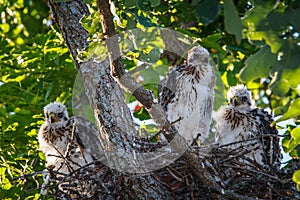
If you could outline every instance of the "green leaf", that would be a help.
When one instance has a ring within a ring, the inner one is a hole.
[[[296,88],[297,88],[297,87],[300,83],[299,75],[300,73],[300,64],[299,67],[295,69],[286,69],[282,70],[282,79],[287,81],[291,87]]]
[[[246,60],[246,64],[244,68],[241,70],[240,74],[240,78],[243,82],[247,82],[255,79],[258,78],[268,77],[270,69],[270,68],[274,63],[276,60],[276,55],[272,53],[271,54],[270,48],[268,45],[264,45],[260,50]]]
[[[300,143],[300,128],[298,127],[296,128],[294,128],[291,132],[291,136],[293,140],[294,140],[297,145],[299,145]]]
[[[288,40],[282,43],[282,46],[280,50],[283,55],[283,56],[280,57],[280,60],[278,64],[278,68],[280,68],[285,67],[291,69],[297,69],[300,63],[300,57],[299,59],[300,50],[299,46],[296,41],[292,41]]]
[[[298,99],[300,98],[296,99],[292,101],[291,102],[287,112],[280,118],[277,121],[277,122],[286,120],[292,118],[294,118],[300,115],[300,99]]]
[[[296,100],[291,101],[291,103],[288,110],[287,111],[282,117],[277,120],[277,122],[286,120],[292,118],[296,117],[300,115],[300,99],[294,99]]]
[[[298,170],[294,172],[292,179],[297,185],[297,189],[299,192],[300,180],[300,170]]]
[[[102,30],[101,29],[100,22],[100,16],[98,12],[94,12],[89,15],[84,16],[81,20],[80,22],[85,29],[89,32],[89,35],[92,35],[98,31]]]
[[[137,19],[139,23],[145,27],[152,27],[156,25],[153,23],[152,23],[151,19],[147,17],[142,14],[137,14],[136,16],[136,20]],[[146,10],[144,3],[143,5]],[[150,7],[150,4],[149,5]]]
[[[274,3],[270,1],[268,1],[254,0],[254,7],[247,12],[245,17],[244,17],[242,22],[246,27],[249,26],[250,31],[255,31],[259,25],[261,21],[261,20],[266,19],[268,14],[274,9]]]
[[[288,93],[290,89],[290,85],[286,79],[283,79],[280,73],[276,72],[276,73],[269,86],[275,96],[281,97],[285,97],[287,93]]]
[[[290,7],[286,10],[285,15],[289,23],[299,32],[300,30],[299,17],[300,19],[300,8],[294,9]]]
[[[271,81],[269,85],[269,87],[272,91],[273,95],[280,97],[285,97],[287,93],[288,93],[290,89],[290,85],[287,79],[283,78],[282,73],[282,71],[278,71],[274,73],[274,76]],[[278,65],[279,62],[275,64]],[[275,66],[274,68],[276,68]]]
[[[9,180],[10,179],[6,178],[6,169],[5,167],[1,167],[0,170],[1,177],[0,182],[1,180],[0,184],[1,184],[3,189],[5,190],[9,190],[12,186],[12,185]]]
[[[300,170],[299,170],[295,171],[295,173],[293,174],[293,178],[292,178],[295,183],[300,184]]]
[[[239,44],[240,43],[242,36],[242,26],[240,18],[238,13],[236,9],[232,0],[224,0],[224,16],[225,30],[229,33],[235,35],[236,40]]]
[[[152,124],[145,125],[144,123],[142,124],[141,125],[139,131],[140,136],[143,137],[147,137],[155,135],[159,130],[156,125]],[[142,134],[145,133],[146,131],[147,135]],[[155,142],[157,141],[152,141]]]
[[[159,0],[149,0],[149,1],[153,7],[159,6],[161,1]],[[143,1],[145,0],[141,0]]]
[[[126,7],[131,8],[129,7],[133,7],[137,5],[136,2],[136,0],[125,0],[125,3]]]
[[[155,0],[153,1],[154,3],[153,5],[152,2],[152,0],[151,1],[149,0],[137,0],[136,2],[138,6],[139,9],[144,11],[148,11],[151,10],[151,7],[157,4],[157,0]],[[158,4],[160,3],[159,1]]]
[[[219,108],[220,106],[225,105],[225,104],[227,101],[225,97],[225,88],[221,78],[221,76],[218,70],[217,70],[215,66],[213,69],[216,77],[216,83],[214,88],[215,88],[214,106],[214,110],[220,109]]]
[[[160,57],[161,54],[159,50],[160,49],[154,48],[152,49],[151,49],[149,53],[145,54],[142,51],[139,58],[139,59],[144,62],[154,63],[157,62],[157,61]]]
[[[165,62],[164,64],[162,60],[158,60],[155,64],[152,65],[153,68],[159,75],[164,76],[168,73],[169,69],[169,67]]]
[[[282,40],[279,36],[282,33],[279,33],[274,30],[270,27],[270,23],[268,20],[268,15],[277,7],[274,7],[274,2],[270,1],[253,0],[254,5],[253,8],[248,11],[242,21],[243,25],[248,28],[246,32],[245,32],[248,38],[253,41],[265,41],[271,48],[272,53],[276,53],[280,49]],[[279,23],[278,26],[280,26]]]
[[[202,39],[202,42],[201,42],[203,46],[211,48],[219,51],[223,51],[222,48],[218,42],[222,37],[223,36],[219,33],[215,34],[213,34],[206,37]]]
[[[150,119],[150,115],[149,114],[146,110],[145,108],[142,108],[137,111],[133,113],[133,116],[139,119],[140,120],[145,120]]]
[[[46,161],[46,157],[45,157],[44,153],[40,152],[38,152],[39,158],[40,158],[45,161]]]
[[[300,159],[300,147],[299,143],[296,143],[295,141],[295,147],[293,147],[293,148],[289,153],[290,157],[295,158],[296,158]]]
[[[196,5],[195,12],[196,16],[202,23],[206,24],[206,25],[211,23],[215,20],[218,15],[220,11],[221,7],[219,3],[219,0],[204,0],[202,1]]]
[[[258,27],[259,30],[268,30],[270,29],[276,31],[284,31],[288,25],[287,21],[285,18],[285,16],[282,10],[273,10],[268,14],[267,18],[262,20]]]
[[[288,153],[289,153],[290,156],[295,157],[299,157],[299,152],[300,144],[300,129],[299,127],[295,127],[290,133],[290,135],[286,135],[282,141],[282,145],[285,152]]]
[[[140,71],[140,75],[142,76],[144,80],[143,82],[144,84],[153,83],[158,83],[160,80],[159,75],[157,71],[153,70],[153,68],[147,68],[145,69],[144,69]]]
[[[2,29],[3,33],[5,33],[9,32],[10,28],[9,24],[5,23],[1,24],[0,25],[0,29]]]
[[[250,32],[249,30],[247,37],[248,35],[248,38],[255,41],[256,40],[262,40],[266,41],[266,45],[267,43],[271,48],[271,52],[276,54],[282,45],[282,38],[281,40],[278,36],[278,33],[272,30],[267,30],[269,31],[262,31]]]
[[[276,107],[274,110],[274,115],[277,116],[282,115],[287,112],[288,109],[290,105],[291,101],[291,99],[288,99],[288,101],[285,105]]]
[[[122,62],[124,65],[124,67],[126,70],[130,70],[136,68],[137,64],[137,60],[136,59],[122,58]]]

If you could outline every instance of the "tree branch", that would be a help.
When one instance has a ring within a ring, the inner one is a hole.
[[[121,60],[121,54],[119,48],[118,42],[118,38],[113,36],[116,36],[116,32],[114,26],[113,20],[113,16],[110,10],[110,6],[109,1],[105,0],[97,0],[97,3],[101,20],[101,24],[103,29],[103,33],[105,38],[111,67],[111,75],[115,78],[117,82],[119,82],[121,87],[132,94],[136,97],[138,101],[142,102],[145,107],[149,109],[153,103],[153,99],[151,93],[143,88],[143,87],[135,82],[125,71],[123,67],[123,64]]]

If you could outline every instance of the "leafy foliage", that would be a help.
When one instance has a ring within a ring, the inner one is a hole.
[[[125,68],[146,88],[152,90],[157,98],[158,81],[168,72],[169,64],[165,58],[161,58],[161,51],[165,46],[160,34],[150,27],[170,28],[181,33],[209,50],[218,72],[219,79],[216,89],[217,107],[225,103],[224,90],[239,83],[244,83],[252,90],[253,96],[258,106],[270,108],[279,121],[292,119],[297,125],[299,121],[299,73],[300,68],[299,29],[300,1],[288,0],[278,1],[270,0],[266,1],[254,0],[250,1],[220,0],[166,1],[119,0],[114,2],[116,9],[115,15],[117,31],[124,34],[121,46]],[[67,104],[70,109],[73,84],[76,74],[75,67],[61,36],[52,25],[50,12],[46,4],[37,0],[28,1],[22,0],[15,1],[5,0],[0,5],[1,18],[0,29],[0,93],[0,148],[1,152],[0,171],[1,179],[0,198],[23,199],[39,199],[39,190],[31,190],[39,187],[42,177],[38,176],[34,179],[12,179],[18,176],[44,170],[44,157],[38,150],[38,144],[36,138],[39,127],[43,121],[42,110],[43,106],[52,101],[57,100]],[[88,1],[91,6],[91,16],[87,16],[82,21],[83,26],[88,30],[91,42],[89,48],[80,54],[80,59],[91,57],[100,60],[107,49],[101,44],[102,38],[98,15],[96,10],[95,2]],[[289,124],[285,127],[279,127],[285,132],[283,142],[284,151],[294,158],[299,158],[300,147],[299,143],[300,139],[299,127]],[[149,119],[147,112],[141,107],[135,111],[134,116],[142,120]],[[140,131],[146,130],[151,134],[155,134],[155,127],[148,125],[142,125]],[[296,171],[293,178],[299,188],[300,172]],[[130,42],[132,36],[137,36],[138,46]],[[126,94],[127,102],[132,102],[136,99]],[[135,33],[129,31],[135,29]]]
[[[27,198],[34,199],[39,199],[39,190],[32,190],[38,188],[41,181],[41,176],[37,176],[35,180],[30,179],[13,179],[13,178],[38,171],[44,170],[44,155],[38,151],[38,143],[36,137],[40,126],[43,122],[43,107],[51,101],[56,100],[66,102],[70,99],[73,82],[73,78],[76,74],[74,64],[64,43],[60,35],[54,30],[46,26],[44,22],[48,19],[49,12],[46,4],[39,1],[6,1],[0,7],[2,15],[0,47],[0,92],[5,95],[0,95],[0,149],[1,153],[0,170],[1,178],[0,199],[12,198],[13,199],[23,199]]]

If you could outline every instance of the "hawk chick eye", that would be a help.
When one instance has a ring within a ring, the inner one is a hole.
[[[245,96],[243,96],[242,99],[243,102],[245,102],[249,99]]]
[[[64,114],[63,116],[63,113],[58,113],[58,115],[57,115],[59,118],[63,118]]]

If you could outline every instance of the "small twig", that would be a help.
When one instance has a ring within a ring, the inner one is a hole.
[[[205,164],[211,169],[212,169],[215,175],[218,180],[216,181],[219,181],[221,185],[221,186],[225,188],[225,184],[223,183],[221,179],[218,175],[218,173],[214,166],[209,162],[207,161],[205,161]]]
[[[65,158],[69,158],[69,155],[71,151],[72,147],[73,143],[74,145],[76,130],[76,121],[74,121],[72,128],[71,139],[72,140],[68,141],[67,149],[65,153],[65,157],[64,155]]]
[[[237,141],[222,145],[218,146],[221,148],[234,145],[247,142],[254,141],[260,138],[261,137],[256,137],[258,138],[250,138],[246,140],[241,140]]]
[[[71,172],[73,169],[69,163],[67,158],[65,157],[64,156],[57,148],[56,146],[52,144],[52,147],[57,151],[60,156],[54,155],[49,154],[49,156],[53,156],[63,159],[64,162],[68,168],[69,171]],[[64,165],[62,165],[58,168],[60,168]]]
[[[29,174],[23,174],[25,175],[15,177],[12,179],[13,181],[18,179],[22,179],[35,176],[42,174],[48,173],[44,171],[38,171],[40,172],[36,172]]]
[[[149,140],[151,141],[151,140],[155,138],[160,134],[166,131],[167,129],[167,127],[164,127],[164,128],[158,131],[155,135],[151,136]],[[178,119],[172,122],[171,121],[171,125],[173,125],[178,122],[182,120],[182,117],[179,117]]]
[[[132,70],[128,71],[128,74],[132,75],[136,73],[136,72],[140,72],[141,70],[145,69],[149,66],[151,66],[151,63],[145,63],[141,64],[141,65],[137,67]]]
[[[248,149],[244,149],[241,151],[240,151],[236,154],[232,156],[229,156],[231,157],[225,159],[220,162],[223,163],[236,158],[241,158],[242,156],[247,154],[248,153],[253,151],[257,149],[259,147],[255,147]],[[242,149],[240,148],[235,149],[231,150],[234,151],[238,149]]]
[[[167,167],[166,170],[177,180],[181,182],[183,181],[182,178],[180,178],[173,173],[170,169],[170,167]]]
[[[224,164],[225,167],[227,167],[239,169],[252,172],[255,173],[260,174],[267,177],[280,182],[281,183],[285,183],[283,182],[278,178],[269,174],[265,173],[261,171],[259,171],[252,169],[244,168],[234,165],[232,165]]]

